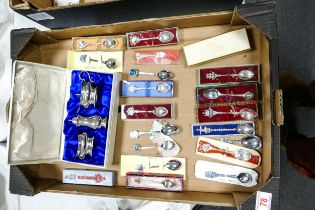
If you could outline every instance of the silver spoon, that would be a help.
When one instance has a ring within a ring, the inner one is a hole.
[[[172,150],[175,146],[175,143],[172,141],[166,141],[164,142],[159,147],[161,148],[168,151],[168,150]],[[134,146],[133,144],[133,150],[137,152],[139,152],[143,150],[156,148],[154,147],[143,147],[139,144],[135,144]]]
[[[245,137],[240,140],[231,140],[227,137],[225,137],[221,138],[221,141],[226,143],[238,145],[244,146],[244,147],[256,150],[260,149],[262,146],[262,141],[258,136],[250,135]]]
[[[214,72],[207,73],[206,76],[207,79],[215,80],[218,77],[224,77],[229,76],[233,77],[236,76],[240,78],[238,79],[247,80],[252,79],[254,76],[255,75],[253,71],[249,70],[242,70],[237,74],[217,74]]]
[[[202,147],[205,152],[207,152],[211,150],[222,152],[234,155],[235,158],[239,160],[246,161],[250,160],[252,156],[251,153],[243,149],[239,149],[232,151],[225,150],[223,149],[219,149],[214,147],[209,144],[204,144],[203,147]]]
[[[251,91],[250,93],[249,91],[243,94],[224,94],[220,93],[217,89],[208,89],[203,92],[204,97],[208,98],[209,99],[216,99],[220,97],[221,96],[231,96],[244,97],[242,98],[249,100],[247,99],[251,99],[255,96],[254,95]]]
[[[167,115],[168,113],[168,109],[164,107],[157,107],[153,110],[136,110],[132,107],[129,107],[127,110],[127,115],[132,116],[137,113],[152,113],[158,117],[163,117]]]
[[[246,108],[241,109],[239,112],[219,112],[215,111],[211,108],[209,107],[208,109],[203,111],[203,115],[210,118],[216,115],[229,114],[235,115],[239,115],[242,118],[248,120],[252,120],[257,117],[257,115],[252,109]]]
[[[159,71],[161,72],[155,73],[141,72],[137,69],[131,69],[130,72],[130,76],[134,76],[136,77],[140,75],[150,75],[158,77],[161,80],[168,80],[173,76],[171,72],[164,70]]]
[[[142,182],[151,182],[161,184],[166,188],[171,188],[177,185],[176,184],[174,181],[173,181],[169,179],[165,179],[164,181],[160,182],[159,182],[152,180],[142,180],[141,177],[136,177],[135,179],[134,177],[134,182],[138,184],[140,184]]]
[[[238,179],[241,183],[248,183],[252,181],[252,175],[248,173],[241,173],[237,175],[234,175],[220,174],[213,171],[206,171],[205,174],[206,177],[209,178],[223,177],[234,178]]]
[[[171,32],[167,31],[164,31],[160,32],[159,36],[155,37],[147,38],[141,38],[137,36],[133,36],[130,41],[131,44],[134,45],[138,44],[141,41],[151,40],[158,39],[160,42],[165,43],[169,42],[174,38],[174,34]]]
[[[247,124],[241,124],[234,128],[222,128],[214,129],[206,127],[199,126],[201,128],[197,129],[195,129],[201,133],[199,134],[203,133],[208,134],[212,132],[223,132],[232,131],[236,131],[241,134],[252,134],[254,132],[254,128],[251,125]]]
[[[167,125],[165,126],[160,130],[162,131],[153,131],[145,132],[141,132],[138,130],[134,130],[130,132],[130,138],[138,138],[142,135],[148,135],[157,133],[161,132],[163,134],[167,136],[170,136],[178,134],[180,130],[179,129],[177,126],[171,125]]]
[[[150,87],[140,88],[133,85],[129,86],[128,89],[129,92],[133,93],[139,90],[156,90],[160,93],[165,93],[171,90],[171,86],[168,84],[164,82],[163,83],[159,83],[158,85],[154,87]]]

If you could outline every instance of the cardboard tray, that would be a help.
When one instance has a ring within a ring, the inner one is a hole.
[[[251,51],[202,65],[202,67],[211,67],[231,64],[236,65],[255,63],[261,63],[262,82],[261,89],[263,96],[260,103],[262,116],[257,125],[257,135],[262,136],[264,142],[262,160],[262,166],[256,169],[260,174],[258,187],[248,188],[205,181],[194,177],[194,165],[197,159],[211,160],[195,155],[196,138],[191,137],[190,125],[196,123],[194,112],[194,99],[189,104],[185,99],[189,97],[194,98],[195,88],[197,84],[197,68],[187,68],[183,57],[180,65],[167,68],[176,74],[175,82],[177,86],[172,102],[177,102],[177,119],[169,122],[183,126],[183,131],[176,139],[183,149],[178,157],[187,157],[187,179],[185,183],[185,191],[181,193],[166,193],[129,189],[124,186],[125,177],[121,177],[119,173],[120,154],[133,154],[130,148],[134,143],[128,137],[129,131],[141,127],[145,128],[151,126],[144,122],[124,122],[118,119],[114,164],[110,169],[118,172],[117,186],[113,188],[68,185],[60,184],[62,169],[71,167],[76,169],[81,167],[67,164],[44,164],[15,166],[11,167],[10,191],[17,194],[30,195],[43,191],[129,198],[182,202],[222,206],[236,206],[240,209],[254,209],[256,190],[273,193],[272,209],[279,209],[279,180],[280,176],[279,165],[280,125],[282,121],[281,108],[281,98],[278,89],[278,72],[277,43],[275,23],[275,7],[273,3],[265,2],[257,5],[246,5],[236,8],[235,12],[229,11],[188,16],[182,16],[148,20],[134,21],[107,25],[40,32],[33,29],[25,29],[12,31],[12,47],[11,51],[12,59],[17,59],[65,67],[67,50],[71,48],[71,37],[76,36],[117,35],[127,33],[125,32],[176,26],[180,28],[181,41],[179,45],[170,47],[180,48],[186,44],[235,29],[246,26],[252,42],[253,50]],[[128,72],[132,66],[132,50],[126,50],[125,55],[125,63],[123,79],[129,79]],[[121,98],[120,104],[135,103],[137,99],[127,98]],[[153,72],[159,70],[159,66],[150,66]],[[154,152],[146,151],[141,155],[154,155]],[[147,103],[153,102],[149,99],[144,99],[140,102]],[[267,10],[268,12],[261,13],[256,10]],[[240,15],[248,17],[245,22]],[[160,102],[169,102],[170,98],[165,100]],[[144,64],[143,69],[148,68]],[[143,77],[140,79],[151,79]]]

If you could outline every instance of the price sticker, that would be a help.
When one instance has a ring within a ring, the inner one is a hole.
[[[271,205],[272,195],[273,194],[264,192],[258,191],[257,190],[256,202],[256,206],[255,210],[271,210]]]

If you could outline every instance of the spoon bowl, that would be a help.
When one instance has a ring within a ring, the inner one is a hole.
[[[236,131],[240,133],[241,134],[252,134],[254,133],[254,129],[251,125],[247,124],[241,124],[237,126]]]
[[[175,147],[175,143],[172,141],[165,141],[160,147],[165,150],[171,150]]]
[[[248,183],[252,181],[253,179],[251,174],[247,173],[240,173],[237,177],[238,180],[242,183]]]
[[[253,71],[249,70],[242,70],[238,73],[238,77],[243,80],[249,80],[253,78],[255,74],[254,73]]]
[[[251,135],[246,137],[241,140],[241,144],[245,147],[252,149],[258,150],[259,149],[262,147],[262,140],[257,136]]]

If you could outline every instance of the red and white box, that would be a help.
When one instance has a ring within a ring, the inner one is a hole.
[[[105,186],[114,186],[115,184],[115,172],[113,171],[108,171],[90,170],[70,169],[64,169],[63,172],[63,177],[62,182],[68,184],[90,185]]]

